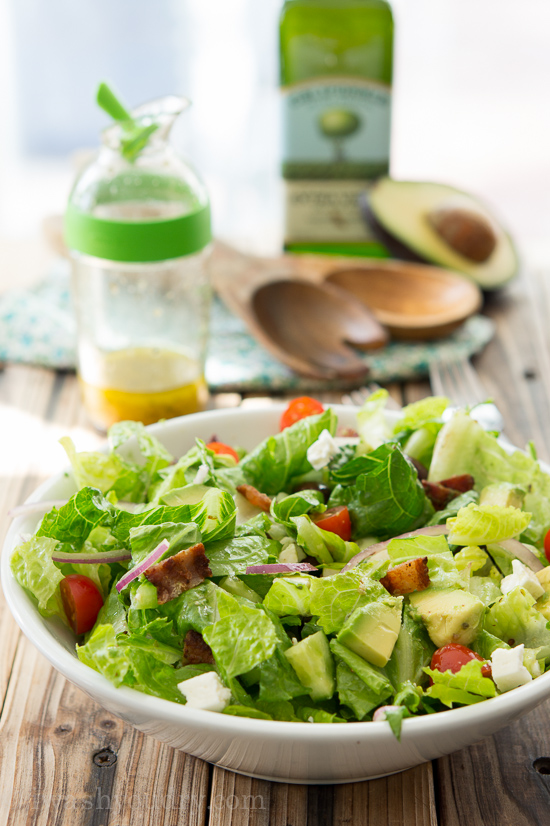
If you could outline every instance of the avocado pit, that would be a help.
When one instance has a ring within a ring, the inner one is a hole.
[[[482,215],[471,210],[452,206],[443,206],[426,213],[427,220],[436,233],[456,252],[472,262],[481,263],[487,261],[494,251],[497,243],[496,235],[489,221]]]

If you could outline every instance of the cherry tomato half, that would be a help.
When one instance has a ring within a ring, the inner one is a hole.
[[[228,455],[233,457],[238,464],[239,460],[239,457],[236,451],[231,447],[224,443],[216,441],[212,441],[205,445],[207,448],[216,454],[223,455],[223,454]]]
[[[467,647],[457,643],[450,643],[438,649],[433,655],[430,666],[433,670],[437,670],[441,672],[449,671],[456,673],[468,662],[475,659],[483,662],[483,658]],[[487,663],[482,668],[482,676],[487,677],[491,677],[491,666]]]
[[[550,529],[546,534],[544,540],[544,550],[546,558],[550,564]]]
[[[351,540],[352,528],[349,512],[347,506],[340,506],[327,509],[324,513],[311,517],[318,527],[324,530],[332,532],[336,534],[346,541]]]
[[[103,604],[103,598],[96,584],[88,577],[78,574],[71,574],[63,578],[60,583],[61,598],[66,615],[72,630],[79,635],[85,633],[93,628],[100,610]]]
[[[319,401],[310,397],[304,396],[295,399],[291,401],[286,409],[283,413],[280,422],[280,430],[283,430],[301,419],[324,412],[324,407]]]

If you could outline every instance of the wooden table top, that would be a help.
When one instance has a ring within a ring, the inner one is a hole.
[[[373,781],[337,786],[302,786],[272,783],[236,775],[174,750],[138,732],[104,710],[56,672],[20,632],[0,596],[0,825],[42,824],[46,826],[167,826],[171,824],[225,826],[271,824],[285,826],[363,824],[371,826],[522,826],[550,823],[550,701],[480,744],[403,773]],[[507,436],[520,447],[533,438],[541,459],[550,460],[550,285],[541,273],[531,273],[487,301],[485,311],[496,321],[497,335],[475,363],[481,379],[505,415]],[[6,535],[8,509],[24,500],[42,480],[66,465],[57,438],[70,434],[80,449],[91,449],[102,441],[90,428],[80,406],[74,374],[8,364],[0,374],[0,535]],[[390,386],[391,394],[403,404],[430,394],[427,381]],[[213,400],[216,405],[236,404],[240,398],[227,395]],[[326,393],[323,400],[339,400],[337,395]]]

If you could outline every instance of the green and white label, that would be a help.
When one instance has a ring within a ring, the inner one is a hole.
[[[286,192],[286,241],[364,241],[371,239],[361,218],[357,204],[359,194],[365,190],[370,180],[388,172],[391,110],[391,89],[381,84],[354,78],[319,78],[290,86],[283,90],[283,172]]]

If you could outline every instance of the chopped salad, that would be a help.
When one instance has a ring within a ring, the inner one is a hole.
[[[43,516],[35,533],[14,549],[11,570],[45,617],[58,617],[78,634],[77,657],[117,686],[123,685],[181,704],[242,717],[316,723],[386,720],[399,737],[402,719],[480,702],[527,683],[544,672],[550,662],[550,539],[550,476],[541,469],[533,450],[509,452],[465,410],[450,412],[448,399],[435,396],[404,407],[393,424],[385,413],[388,392],[379,390],[358,410],[356,431],[340,430],[334,411],[306,398],[293,401],[282,417],[282,429],[248,452],[213,438],[210,444],[200,440],[176,461],[150,432],[134,421],[115,424],[109,432],[110,452],[79,453],[69,438],[61,439],[71,462],[78,491],[68,501],[57,503]]]

